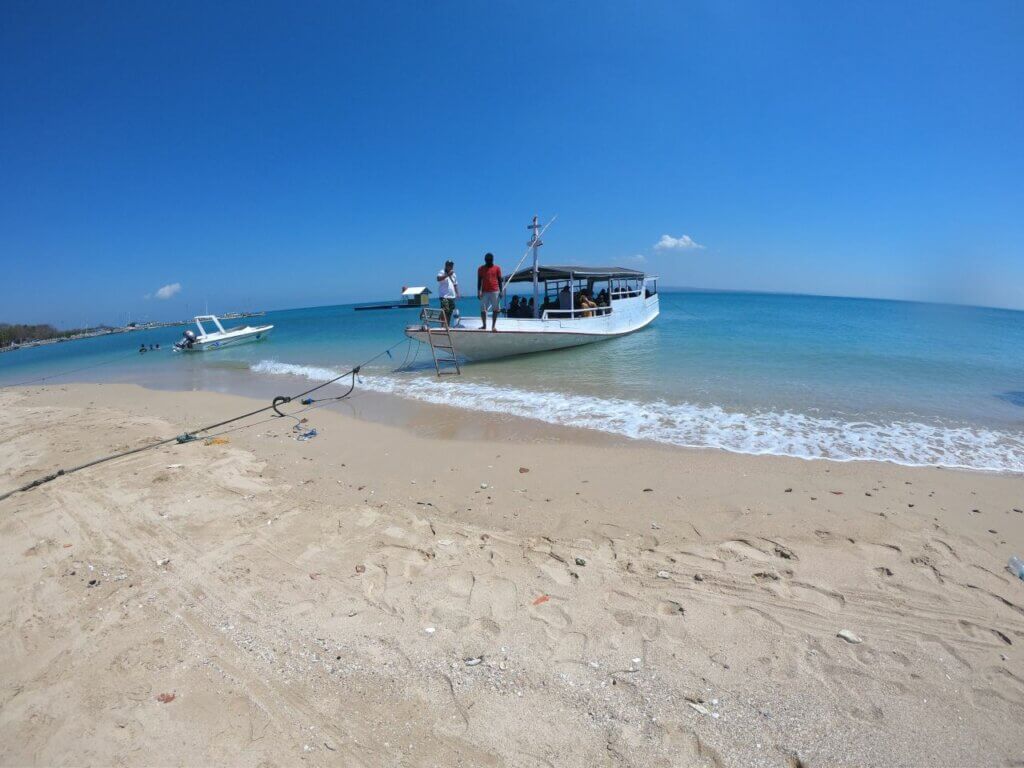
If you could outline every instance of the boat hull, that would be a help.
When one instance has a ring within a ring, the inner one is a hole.
[[[621,337],[642,329],[652,322],[660,312],[657,294],[650,297],[637,299],[634,306],[617,308],[611,315],[569,319],[520,319],[498,318],[498,332],[482,329],[479,318],[464,319],[450,331],[455,352],[460,360],[470,362],[565,349]],[[422,343],[428,343],[427,330],[419,325],[406,328],[406,336]],[[430,330],[436,342],[445,337],[444,330]]]

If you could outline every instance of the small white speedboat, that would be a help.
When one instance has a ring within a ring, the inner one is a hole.
[[[187,329],[181,339],[173,345],[176,351],[191,352],[212,350],[249,342],[259,341],[267,337],[273,329],[274,325],[254,326],[244,326],[225,329],[216,315],[202,315],[194,318],[199,334]],[[203,325],[204,321],[213,325],[217,329],[211,332]]]
[[[449,352],[458,361],[477,361],[568,348],[623,336],[645,328],[658,316],[660,308],[656,277],[650,277],[637,270],[619,267],[567,266],[540,266],[537,251],[541,245],[539,225],[535,216],[532,225],[534,236],[529,243],[533,256],[533,266],[515,271],[504,284],[530,285],[523,302],[528,308],[525,314],[509,317],[507,311],[498,318],[497,332],[490,331],[491,318],[487,317],[487,327],[483,327],[479,316],[447,319],[431,324],[431,313],[440,314],[438,310],[425,310],[420,324],[407,326],[405,333],[409,338]],[[600,306],[592,300],[600,295]]]

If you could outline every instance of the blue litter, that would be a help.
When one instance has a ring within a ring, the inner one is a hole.
[[[317,431],[315,428],[300,434],[297,438],[298,441],[305,441],[313,438],[317,436]]]

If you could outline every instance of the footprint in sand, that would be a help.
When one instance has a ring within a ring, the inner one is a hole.
[[[789,591],[805,600],[828,610],[837,611],[843,608],[847,602],[845,596],[838,592],[812,584],[803,582],[789,581],[785,584]]]
[[[680,617],[685,614],[685,610],[682,604],[672,600],[662,600],[657,607],[657,612],[663,616]]]
[[[560,586],[566,587],[572,585],[574,580],[571,572],[576,566],[569,567],[572,560],[565,556],[549,550],[531,549],[525,552],[526,558],[548,579]]]
[[[934,565],[929,557],[925,556],[916,556],[911,558],[911,563],[916,566],[929,569],[937,581],[941,584],[945,582],[943,575],[939,569]]]
[[[1024,701],[1024,679],[1013,673],[1003,665],[999,665],[983,670],[980,675],[975,677],[975,683],[970,690],[970,698],[975,707],[981,710],[987,710],[993,705],[992,699],[999,699],[1012,705],[1020,706]],[[979,684],[983,681],[988,684],[984,688]],[[1021,763],[1013,763],[1010,765],[1021,765]]]
[[[553,661],[557,663],[567,663],[576,665],[585,663],[589,639],[587,635],[581,632],[565,632],[555,641],[552,656]]]
[[[951,545],[944,541],[936,538],[931,540],[933,543],[938,545],[938,547],[931,547],[939,551],[944,551],[958,561],[961,560],[959,556]]]
[[[505,622],[513,617],[519,607],[520,599],[519,590],[513,582],[505,578],[491,575],[486,575],[477,578],[469,597],[470,610],[476,615],[483,616],[489,616],[499,623]]]
[[[753,630],[759,625],[768,625],[774,631],[784,628],[783,624],[766,611],[749,605],[739,605],[729,607],[729,612],[733,615],[739,617],[743,617],[745,623]]]
[[[790,580],[794,573],[788,569],[782,575],[773,571],[759,571],[752,574],[753,580],[762,585],[777,585],[778,591],[805,603],[809,603],[829,611],[837,611],[843,608],[846,602],[845,596],[840,593],[809,583]],[[770,592],[776,593],[776,589],[771,589]]]
[[[764,540],[771,545],[772,553],[778,558],[795,561],[799,559],[795,552],[787,546],[779,542],[768,539]]]
[[[987,639],[994,639],[1003,644],[1008,646],[1013,644],[1009,636],[998,629],[983,627],[968,620],[960,619],[958,624],[964,633],[974,638]]]
[[[453,596],[465,599],[469,598],[475,582],[475,577],[470,571],[459,571],[449,576],[447,582],[448,590]]]
[[[761,562],[765,562],[771,559],[767,553],[756,547],[747,540],[743,539],[729,540],[718,547],[722,560],[743,560],[747,559]]]
[[[532,606],[527,609],[529,617],[546,625],[548,629],[560,633],[573,624],[572,620],[568,613],[560,606],[549,601],[536,606]]]
[[[726,563],[720,558],[714,555],[707,555],[691,551],[680,550],[674,553],[676,562],[683,570],[690,571],[710,570],[723,571],[727,569]]]

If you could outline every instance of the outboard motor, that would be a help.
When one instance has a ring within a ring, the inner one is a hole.
[[[191,330],[186,330],[183,334],[182,339],[178,341],[174,346],[180,350],[192,348],[196,341],[196,334]]]

